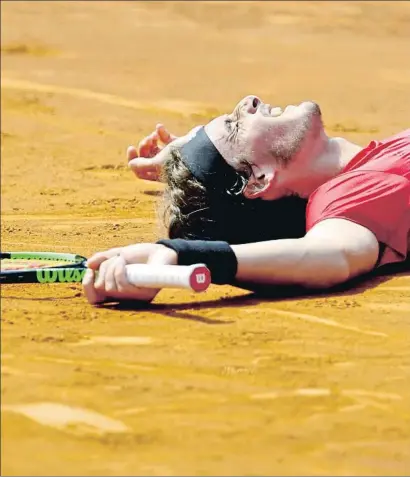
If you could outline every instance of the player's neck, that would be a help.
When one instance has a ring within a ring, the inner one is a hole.
[[[323,149],[312,162],[312,170],[318,177],[323,175],[323,181],[325,182],[340,173],[357,154],[361,151],[361,147],[346,140],[346,139],[339,137],[334,138],[326,138]]]
[[[305,198],[309,197],[315,190],[326,182],[338,175],[347,164],[363,149],[359,146],[350,142],[343,138],[338,137],[334,138],[329,138],[323,134],[320,142],[317,142],[317,149],[313,151],[313,160],[311,154],[310,160],[300,165],[303,170],[303,177],[295,189],[296,194]]]

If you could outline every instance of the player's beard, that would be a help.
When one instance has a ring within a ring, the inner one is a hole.
[[[311,110],[306,114],[300,122],[293,126],[283,126],[271,146],[270,151],[275,161],[280,167],[285,168],[299,153],[307,141],[315,136],[321,129],[323,125],[320,108],[318,104],[312,102]]]

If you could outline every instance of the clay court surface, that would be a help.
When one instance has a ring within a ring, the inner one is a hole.
[[[181,291],[161,292],[151,310],[93,308],[86,303],[79,285],[3,286],[1,304],[2,428],[1,475],[326,475],[409,475],[410,463],[410,274],[402,273],[394,277],[377,277],[341,294],[265,299],[231,287],[215,287],[198,296]],[[75,252],[87,256],[100,249],[158,238],[156,207],[162,185],[136,180],[125,165],[125,148],[147,134],[159,120],[178,134],[232,107],[244,94],[257,93],[267,102],[283,105],[311,98],[321,103],[327,130],[365,145],[373,136],[382,138],[409,127],[410,91],[410,3],[404,2],[240,2],[151,2],[29,2],[2,2],[1,37],[2,62],[1,121],[2,250],[44,250]]]

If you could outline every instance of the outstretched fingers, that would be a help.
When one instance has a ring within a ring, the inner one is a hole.
[[[138,155],[137,148],[134,146],[129,146],[127,149],[127,160],[130,161],[138,157]]]
[[[138,157],[151,158],[156,156],[160,150],[158,144],[159,136],[157,132],[155,131],[140,141],[137,148]]]
[[[164,125],[160,123],[156,125],[156,132],[158,136],[162,143],[166,145],[174,141],[177,137],[169,132],[164,126]]]

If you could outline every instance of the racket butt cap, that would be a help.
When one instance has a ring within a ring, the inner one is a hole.
[[[194,266],[189,279],[191,289],[196,292],[202,292],[206,290],[211,284],[211,274],[209,269],[203,264],[198,265]]]

